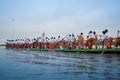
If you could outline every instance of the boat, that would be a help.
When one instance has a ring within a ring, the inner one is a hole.
[[[120,49],[53,49],[54,52],[74,52],[87,53],[120,53]],[[36,51],[49,51],[49,49],[41,49],[37,48],[33,48],[29,50]]]

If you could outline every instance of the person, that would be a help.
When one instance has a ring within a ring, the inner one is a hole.
[[[54,43],[53,48],[54,50],[56,47],[56,37],[53,38],[53,45]]]
[[[50,43],[51,41],[49,37],[47,41],[48,41],[48,49],[50,49]]]
[[[49,51],[52,52],[52,51],[54,47],[54,38],[52,37],[51,36],[50,47]]]
[[[61,41],[62,45],[62,48],[65,49],[66,47],[66,41],[63,37]]]
[[[70,38],[69,39],[70,35],[69,33],[68,35],[66,35],[63,39],[63,45],[64,43],[63,48],[67,48],[68,50],[69,46],[69,42]]]
[[[27,38],[25,38],[24,48],[27,48]]]
[[[56,41],[56,48],[60,49],[61,43],[61,39],[59,35]]]
[[[89,37],[87,34],[87,39],[85,41],[85,47],[84,45],[85,49],[88,49],[88,44],[87,44]]]
[[[92,49],[93,42],[94,40],[93,36],[92,31],[89,31],[88,35],[89,37],[86,42],[85,45],[90,49]]]
[[[72,34],[72,48],[75,49],[76,49],[76,44],[77,46],[76,42],[76,39],[73,33]]]
[[[98,38],[98,34],[96,34],[95,30],[93,33],[94,37],[93,35],[94,40],[94,44],[96,49],[97,49]]]
[[[42,42],[42,49],[46,48],[45,47],[45,33],[43,32],[41,36]]]
[[[30,42],[29,38],[27,38],[25,39],[24,48],[30,48]]]
[[[68,48],[71,49],[72,49],[72,35],[70,33],[67,41],[68,43]]]
[[[50,40],[47,36],[46,41],[46,48],[49,49],[50,47]]]
[[[102,35],[100,35],[100,39],[102,40],[100,40],[102,44],[102,49],[104,49],[104,47],[106,39],[105,33],[107,32],[103,31],[102,30]]]
[[[24,48],[25,42],[25,40],[23,39],[21,39],[21,48]]]
[[[27,44],[27,48],[29,48],[30,50],[31,46],[31,43],[29,37],[26,42]]]
[[[21,40],[17,39],[17,43],[15,44],[17,44],[16,48],[20,48],[20,41]]]
[[[15,46],[16,40],[13,40],[12,43],[12,47],[15,48]]]
[[[48,42],[48,37],[46,37],[44,41],[44,48],[47,49],[48,49],[48,45],[49,47]]]
[[[84,39],[82,31],[79,36],[78,34],[77,37],[77,44],[78,48],[83,48],[84,46]]]
[[[33,48],[37,48],[37,44],[38,42],[36,38],[33,38],[33,42],[32,45],[33,43]]]
[[[107,49],[111,49],[111,44],[113,39],[111,35],[109,33],[107,29],[105,29],[106,42],[105,43]]]
[[[120,46],[120,34],[119,36],[120,31],[118,29],[117,35],[117,39],[116,37],[114,45],[117,50],[118,46],[119,44]]]
[[[38,48],[41,49],[42,49],[42,40],[40,36],[38,39]]]

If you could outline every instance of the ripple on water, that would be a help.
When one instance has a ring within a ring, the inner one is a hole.
[[[27,80],[37,80],[41,79],[48,80],[77,80],[79,79],[84,80],[82,79],[89,80],[111,80],[120,80],[120,55],[114,54],[94,54],[86,53],[88,54],[80,53],[72,53],[54,52],[48,52],[38,51],[20,50],[16,50],[6,49],[0,48],[1,49],[0,60],[1,65],[0,68],[0,75],[4,76],[2,78],[0,77],[0,80],[12,80],[14,77],[14,79]],[[5,77],[4,75],[5,73]]]

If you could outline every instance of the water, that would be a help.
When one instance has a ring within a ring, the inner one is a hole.
[[[5,49],[4,47],[0,47],[0,80],[120,80],[120,55],[118,54],[93,54],[75,53],[71,53],[53,52],[49,52],[35,51],[23,50],[19,50]]]

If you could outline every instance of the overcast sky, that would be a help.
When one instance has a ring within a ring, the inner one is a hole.
[[[90,30],[95,31],[99,34],[105,29],[108,29],[110,33],[115,37],[118,29],[120,30],[120,0],[0,0],[0,43],[4,43],[6,39],[26,38],[26,37],[30,38],[39,37],[43,31],[44,32],[45,32],[47,36],[55,36],[59,35],[64,36],[68,34],[69,33],[73,33],[76,35],[82,32],[84,33],[84,35],[85,37]],[[13,34],[14,32],[14,36]]]

